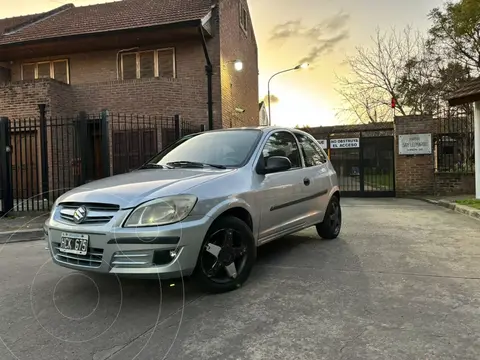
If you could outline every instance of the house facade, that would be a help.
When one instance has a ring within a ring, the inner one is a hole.
[[[246,0],[123,0],[108,3],[79,7],[68,4],[44,13],[0,20],[0,117],[8,117],[12,125],[11,137],[14,198],[25,199],[55,189],[67,189],[85,182],[136,168],[172,141],[172,134],[177,132],[172,119],[178,119],[195,129],[252,126],[259,125],[258,98],[258,56],[256,39]],[[46,119],[46,130],[42,132],[41,118]],[[240,72],[234,64],[239,61],[244,65]],[[44,116],[40,116],[40,108],[45,109]]]
[[[258,125],[258,60],[256,40],[246,0],[191,0],[165,1],[124,0],[110,3],[81,7],[65,5],[44,13],[0,20],[0,116],[6,116],[13,119],[38,116],[38,104],[46,104],[47,116],[75,116],[82,111],[91,114],[107,110],[111,113],[172,116],[179,115],[184,119],[207,128],[212,122],[214,128]],[[234,60],[242,60],[243,71],[235,71]],[[237,108],[246,110],[238,113]]]

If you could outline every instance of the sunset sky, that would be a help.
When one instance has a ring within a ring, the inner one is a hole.
[[[293,67],[305,58],[311,62],[311,69],[282,74],[271,81],[271,92],[279,98],[279,102],[272,106],[272,124],[289,126],[302,125],[318,126],[338,123],[335,114],[342,105],[335,91],[335,73],[344,74],[349,69],[342,65],[345,55],[354,50],[355,46],[367,44],[374,33],[377,26],[386,30],[393,26],[400,28],[409,25],[424,31],[429,25],[427,17],[429,10],[442,4],[442,0],[248,0],[259,49],[259,66],[260,70],[259,87],[261,96],[267,94],[267,83],[270,76],[278,71]],[[0,0],[0,18],[45,11],[65,3],[73,3],[77,6],[99,3],[95,0]]]

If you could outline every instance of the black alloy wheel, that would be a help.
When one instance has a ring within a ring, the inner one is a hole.
[[[203,286],[207,291],[216,293],[230,291],[238,288],[248,279],[256,257],[256,247],[254,238],[251,229],[241,220],[235,217],[227,216],[217,219],[208,232],[202,245],[198,259],[196,273],[197,277]]]
[[[342,214],[341,209],[340,202],[337,196],[332,196],[328,205],[325,213],[323,222],[316,225],[318,235],[324,239],[333,239],[337,238],[340,233],[342,224]]]

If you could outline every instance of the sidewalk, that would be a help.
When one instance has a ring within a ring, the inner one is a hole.
[[[463,200],[474,199],[474,195],[460,195],[459,196],[429,197],[422,198],[427,202],[447,208],[459,213],[469,216],[475,219],[480,220],[480,209],[456,203],[457,200]]]
[[[24,241],[34,241],[43,239],[43,225],[49,214],[45,213],[40,215],[28,216],[0,217],[0,244]]]

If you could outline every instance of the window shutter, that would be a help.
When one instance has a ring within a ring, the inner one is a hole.
[[[122,57],[122,61],[123,79],[126,80],[135,79],[137,78],[136,67],[136,54],[123,54]]]
[[[164,77],[171,78],[175,77],[174,70],[174,49],[166,49],[164,50],[158,50],[158,71],[159,77]]]
[[[154,52],[152,51],[150,52],[143,52],[139,54],[140,58],[140,78],[151,78],[155,76],[155,69]]]
[[[26,65],[23,65],[23,70],[22,79],[25,80],[34,80],[35,78],[35,64],[30,64]]]
[[[50,63],[40,63],[36,66],[38,66],[38,78],[50,78]]]
[[[67,61],[57,61],[53,63],[54,69],[54,79],[61,82],[68,83],[68,76],[67,65],[68,67]]]

